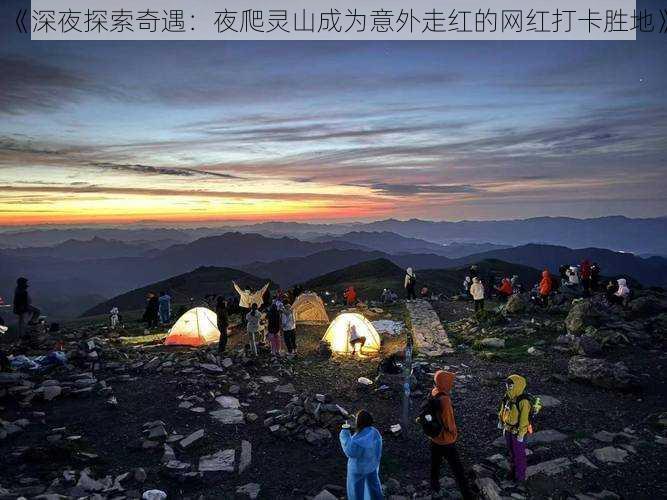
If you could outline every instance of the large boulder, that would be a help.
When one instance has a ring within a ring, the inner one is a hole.
[[[510,314],[518,314],[524,312],[528,307],[528,300],[521,294],[515,294],[510,296],[505,306],[505,311]]]
[[[631,374],[627,367],[621,362],[615,363],[611,363],[601,359],[582,356],[575,356],[570,359],[568,366],[568,375],[571,379],[589,383],[596,386],[621,391],[632,391],[639,389],[639,380],[635,375]]]
[[[565,320],[565,325],[569,334],[576,335],[582,334],[588,326],[597,326],[600,321],[601,315],[592,302],[587,300],[584,300],[579,302],[574,303],[569,312]]]
[[[602,355],[602,346],[596,339],[589,335],[584,335],[576,339],[575,344],[576,350],[578,354],[585,356],[592,357],[596,357]]]

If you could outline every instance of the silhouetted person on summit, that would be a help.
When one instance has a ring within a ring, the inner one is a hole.
[[[18,317],[18,333],[21,340],[25,335],[26,319],[28,315],[31,315],[27,325],[34,325],[38,322],[40,314],[40,310],[32,305],[31,297],[28,292],[28,280],[24,277],[17,278],[17,285],[15,289],[13,307],[13,311]]]

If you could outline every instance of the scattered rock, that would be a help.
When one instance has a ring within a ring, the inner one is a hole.
[[[216,397],[216,401],[222,408],[229,409],[238,409],[240,406],[239,400],[237,398],[230,396],[223,396]]]
[[[205,432],[204,429],[199,429],[188,436],[182,440],[180,442],[181,447],[186,448],[200,439],[203,438]]]
[[[235,465],[235,449],[229,449],[227,450],[221,450],[211,455],[203,456],[199,458],[199,472],[233,472]]]
[[[490,348],[504,348],[505,346],[505,340],[500,338],[489,337],[491,338],[486,338],[482,339],[479,341],[479,345]]]
[[[248,483],[248,484],[241,486],[237,488],[236,493],[240,495],[247,495],[251,500],[257,499],[261,490],[261,486],[257,483]]]
[[[305,434],[305,438],[308,443],[312,445],[318,445],[325,441],[329,440],[332,436],[330,431],[326,429],[322,428],[317,428],[315,429],[307,429]]]
[[[329,492],[328,490],[324,489],[313,498],[313,500],[338,500],[336,496]]]
[[[219,422],[226,425],[243,424],[244,422],[244,415],[242,411],[238,409],[232,408],[225,408],[218,410],[209,412],[210,417],[211,416]]]
[[[537,474],[543,474],[549,476],[557,475],[568,469],[573,465],[570,459],[563,457],[558,458],[527,467],[526,474],[527,478]]]
[[[600,448],[593,451],[595,458],[599,461],[605,463],[623,463],[628,456],[628,452],[626,450],[618,448],[611,446],[607,446],[609,447]]]
[[[250,441],[243,440],[241,443],[241,449],[239,462],[238,473],[241,474],[250,466],[252,458],[252,447]]]
[[[289,383],[284,385],[280,385],[275,388],[275,392],[286,394],[292,394],[296,393],[296,390],[293,384]]]
[[[590,358],[583,356],[575,356],[570,359],[568,366],[568,376],[572,379],[587,382],[593,385],[609,389],[613,389],[623,391],[632,391],[638,389],[639,385],[639,381],[637,377],[631,374],[626,366],[621,362],[613,364],[598,358]]]

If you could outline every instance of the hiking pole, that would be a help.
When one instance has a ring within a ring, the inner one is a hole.
[[[411,388],[411,384],[410,384],[412,372],[412,350],[413,352],[412,338],[408,332],[407,337],[406,346],[404,356],[403,379],[404,377],[402,399],[402,412],[401,425],[407,434],[409,427],[409,412]]]

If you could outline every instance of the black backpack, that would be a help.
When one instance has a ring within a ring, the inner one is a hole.
[[[445,428],[442,419],[441,397],[446,397],[445,393],[440,393],[435,396],[429,397],[422,405],[421,410],[417,420],[421,426],[424,433],[430,438],[434,438],[440,435]]]

